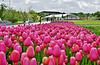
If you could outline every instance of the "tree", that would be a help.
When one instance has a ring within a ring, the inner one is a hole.
[[[6,5],[2,3],[0,6],[0,17],[3,21],[4,19],[4,15],[3,14],[6,9],[7,6]]]

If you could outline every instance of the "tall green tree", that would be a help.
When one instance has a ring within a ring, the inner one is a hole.
[[[3,21],[4,19],[4,15],[3,15],[5,10],[6,10],[7,5],[6,7],[6,5],[2,3],[0,6],[0,17]]]

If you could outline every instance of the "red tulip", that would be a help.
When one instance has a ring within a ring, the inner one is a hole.
[[[20,54],[17,50],[13,50],[10,55],[10,60],[15,63],[19,61],[20,55]]]
[[[34,57],[35,54],[34,49],[32,46],[29,46],[26,51],[28,57],[30,58]]]
[[[92,48],[90,51],[90,56],[91,60],[95,61],[99,59],[99,55],[97,49],[96,48]]]
[[[70,65],[75,65],[76,64],[76,60],[75,57],[71,57],[70,60]]]
[[[77,52],[75,56],[76,61],[81,61],[82,60],[82,56],[80,52]]]
[[[54,46],[53,55],[56,57],[60,57],[61,53],[60,47],[57,45]]]
[[[5,53],[1,51],[0,54],[0,65],[8,65],[6,59]]]
[[[30,65],[37,65],[37,62],[35,58],[32,58],[31,61]]]

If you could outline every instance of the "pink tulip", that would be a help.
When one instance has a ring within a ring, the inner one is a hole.
[[[98,48],[98,53],[100,56],[100,48]]]
[[[74,53],[75,53],[75,47],[72,47],[71,52]]]
[[[50,43],[51,38],[49,37],[51,36],[46,36],[44,39],[44,43],[47,43],[45,44]]]
[[[38,46],[36,46],[36,51],[37,53],[40,52],[40,47]]]
[[[46,64],[51,65],[56,65],[55,62],[54,58],[52,57],[54,56],[49,56],[48,63]]]
[[[19,61],[20,55],[20,54],[17,50],[13,50],[10,55],[10,60],[15,63]]]
[[[84,52],[88,52],[89,50],[87,43],[86,42],[83,46],[83,50]]]
[[[22,53],[21,56],[21,60],[20,61],[21,65],[23,64],[23,60],[26,56],[27,58],[27,53]]]
[[[98,60],[97,63],[98,64],[100,65],[100,60]]]
[[[70,65],[75,65],[76,64],[76,60],[75,57],[71,57],[70,60]]]
[[[31,43],[31,38],[30,37],[26,37],[28,38],[24,40],[26,41],[22,44],[25,46],[30,46],[32,42]]]
[[[77,45],[75,45],[75,52],[79,52],[79,46]]]
[[[4,42],[7,46],[8,42],[9,37],[8,36],[4,36]]]
[[[37,62],[35,58],[32,58],[31,61],[30,65],[37,65]]]
[[[11,39],[8,39],[8,42],[7,47],[11,47],[12,46],[12,42]]]
[[[76,61],[81,61],[82,60],[82,56],[80,52],[77,52],[75,56]]]
[[[60,57],[61,53],[60,47],[57,45],[54,46],[53,55],[56,57]]]
[[[68,59],[65,59],[65,63],[67,64],[68,63]]]
[[[65,60],[66,56],[65,50],[61,50],[61,54]]]
[[[61,65],[62,65],[64,60],[63,55],[59,55],[61,56],[58,58],[58,64]]]
[[[30,58],[26,57],[23,59],[23,64],[21,65],[30,65],[29,59]]]
[[[0,53],[2,50],[5,54],[6,50],[6,45],[4,43],[0,43]]]
[[[18,51],[19,51],[20,55],[22,53],[22,49],[21,46],[18,46],[14,49]]]
[[[1,51],[0,54],[0,65],[8,65],[6,59],[5,53]]]
[[[99,55],[97,49],[96,48],[92,48],[90,51],[90,56],[91,60],[95,61],[99,59]]]
[[[25,39],[26,39],[28,35],[26,34],[28,33],[23,32],[22,36],[24,40]]]
[[[14,34],[11,36],[11,40],[14,41],[15,39],[15,35]]]
[[[47,55],[52,55],[53,54],[52,51],[53,51],[51,47],[48,47],[47,51]]]
[[[19,39],[19,40],[22,44],[24,42],[23,37],[20,36]]]
[[[32,46],[29,46],[26,51],[28,57],[30,58],[34,57],[35,54],[34,49]]]

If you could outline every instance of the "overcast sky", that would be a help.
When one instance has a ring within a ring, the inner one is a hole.
[[[92,13],[98,11],[100,11],[100,0],[11,0],[11,7],[13,7],[13,9],[27,11],[29,10],[29,7],[32,7],[30,9],[37,11],[35,12],[46,11],[57,11],[69,13],[77,12],[81,12],[88,13],[86,12]],[[9,3],[9,0],[4,0],[4,2],[8,7]],[[2,1],[3,0],[0,0],[0,4]]]

